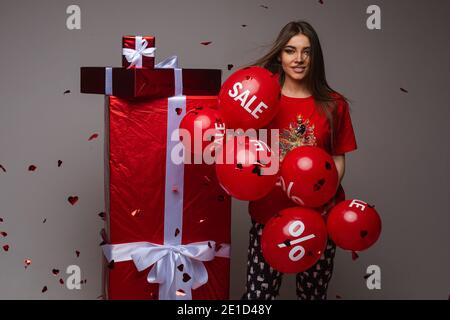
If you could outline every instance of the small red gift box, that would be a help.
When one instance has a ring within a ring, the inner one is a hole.
[[[151,36],[122,36],[122,66],[126,68],[149,68],[153,69],[155,64],[155,37]]]

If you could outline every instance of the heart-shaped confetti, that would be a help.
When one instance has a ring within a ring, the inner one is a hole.
[[[212,41],[203,41],[205,42],[201,42],[201,44],[206,46],[212,43]]]
[[[0,169],[6,173],[6,169],[3,167],[4,166],[0,164]]]
[[[37,167],[35,165],[31,165],[28,167],[28,171],[35,171]]]
[[[62,163],[62,160],[58,160],[58,167],[61,167]]]
[[[0,235],[4,236],[2,237],[7,237],[8,234],[6,232],[2,231],[1,233],[0,231]]]
[[[79,199],[78,196],[70,196],[69,195],[68,200],[71,205],[74,205],[78,200]]]
[[[25,269],[30,265],[31,265],[32,261],[31,259],[25,259],[24,261],[25,267],[24,265]]]
[[[9,251],[10,246],[8,245],[4,245],[3,248],[3,250],[7,252],[8,251]]]
[[[42,290],[42,293],[46,292],[48,290],[47,286],[44,286]]]
[[[80,251],[76,250],[75,252],[76,254],[77,259],[80,255]]]
[[[183,273],[183,282],[188,282],[191,278],[191,276],[187,273]]]
[[[89,138],[88,141],[90,141],[97,138],[99,136],[98,133],[96,133],[92,134]]]
[[[69,90],[65,90],[63,94],[68,94],[72,92]]]
[[[352,260],[354,261],[358,259],[359,257],[360,256],[356,253],[358,252],[352,251]]]
[[[60,270],[56,269],[52,269],[53,276],[54,274],[55,276],[59,274]]]
[[[131,215],[134,216],[132,217],[137,216],[140,214],[141,210],[139,209],[137,209],[133,211],[132,210]]]

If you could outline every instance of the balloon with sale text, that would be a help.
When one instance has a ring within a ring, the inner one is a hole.
[[[219,146],[223,138],[225,131],[225,124],[219,111],[211,108],[196,107],[188,112],[186,114],[180,122],[180,140],[183,144],[186,151],[195,154],[202,154],[205,149],[210,147]]]
[[[278,103],[281,93],[281,89],[276,76],[265,68],[257,67],[247,67],[237,71],[230,76],[223,84],[219,94],[219,108],[229,128],[246,130],[250,128],[258,129],[268,124],[274,117],[278,110]]]
[[[336,205],[331,211],[327,219],[327,228],[330,236],[337,246],[345,250],[360,251],[365,250],[372,246],[379,238],[381,231],[381,220],[379,215],[373,206],[363,201],[354,199],[352,200],[346,200]]]

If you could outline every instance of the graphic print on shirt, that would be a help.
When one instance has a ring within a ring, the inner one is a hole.
[[[303,146],[317,146],[316,138],[314,132],[315,125],[310,123],[310,119],[304,119],[303,114],[298,114],[296,122],[290,123],[288,128],[281,131],[280,136],[280,161],[282,161],[287,153],[291,150],[298,147]]]

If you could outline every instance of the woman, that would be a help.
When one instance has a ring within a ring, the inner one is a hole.
[[[347,99],[333,90],[326,81],[323,56],[318,36],[312,26],[304,21],[295,21],[287,24],[280,32],[270,51],[254,64],[278,74],[282,92],[279,104],[279,112],[267,128],[280,129],[280,160],[291,149],[304,145],[310,145],[321,147],[333,156],[341,183],[345,170],[345,154],[357,148],[349,111]],[[250,203],[250,212],[252,216],[252,225],[248,253],[247,282],[246,291],[241,299],[274,299],[278,294],[282,279],[282,274],[269,266],[262,256],[260,241],[264,222],[254,217],[272,215],[287,201],[280,201],[281,188],[276,188],[273,192],[264,198]],[[296,275],[296,291],[298,299],[326,299],[328,284],[331,278],[336,245],[329,239],[326,249],[318,262],[309,269]],[[331,201],[319,210],[325,215],[338,200],[345,198],[341,185],[338,192]],[[260,211],[252,214],[252,208],[259,208]]]

